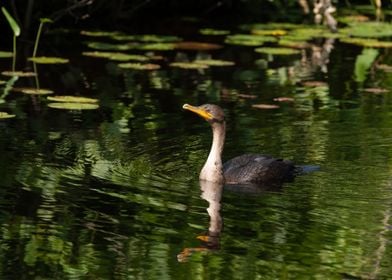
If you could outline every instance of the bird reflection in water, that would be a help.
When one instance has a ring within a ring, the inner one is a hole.
[[[201,244],[199,247],[185,248],[177,255],[178,262],[186,262],[190,256],[196,252],[209,252],[217,250],[220,248],[220,237],[223,223],[222,218],[220,213],[221,205],[221,199],[223,187],[223,184],[202,180],[200,180],[201,196],[204,199],[208,202],[208,206],[207,211],[210,219],[209,224],[208,232],[204,235],[197,236],[197,239],[201,240]]]

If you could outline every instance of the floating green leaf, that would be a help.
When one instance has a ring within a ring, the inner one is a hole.
[[[256,48],[255,50],[256,52],[261,53],[273,55],[292,55],[299,54],[300,52],[300,50],[290,48],[274,47],[263,47],[259,48]]]
[[[84,30],[79,33],[82,35],[93,37],[106,37],[120,35],[120,33],[116,31],[112,32],[113,31],[86,31]]]
[[[97,103],[98,101],[98,99],[91,98],[79,96],[50,96],[46,98],[51,101],[61,102],[72,103]]]
[[[118,66],[123,69],[143,70],[156,70],[160,69],[160,65],[156,64],[146,63],[148,64],[136,63],[122,63],[118,64]]]
[[[268,24],[262,23],[254,23],[252,24],[245,24],[240,26],[239,28],[242,30],[246,30],[248,31],[257,29],[258,30],[263,30],[268,29],[266,30],[281,29],[285,29],[283,30],[292,29],[296,29],[305,27],[307,25],[288,23],[266,23]]]
[[[13,57],[13,53],[11,52],[4,51],[0,51],[0,58],[8,58]]]
[[[92,110],[100,108],[98,104],[87,103],[83,103],[65,102],[53,102],[55,103],[50,103],[49,102],[48,107],[57,109],[74,110]]]
[[[355,72],[354,70],[355,76],[355,80],[358,82],[364,82],[366,79],[367,73],[373,63],[377,57],[379,53],[378,49],[374,49],[368,48],[370,49],[363,49],[362,54],[358,55],[355,63]]]
[[[175,44],[175,48],[177,49],[186,50],[194,50],[201,51],[216,50],[222,48],[223,46],[216,44],[209,43],[203,42],[199,42],[187,41],[185,42],[180,42]]]
[[[344,43],[353,44],[365,47],[374,48],[392,48],[392,42],[390,41],[380,41],[376,39],[362,38],[341,38],[340,41]]]
[[[198,63],[192,62],[176,62],[168,64],[172,67],[175,67],[185,69],[205,69],[209,68],[209,66],[205,64]]]
[[[175,43],[152,43],[148,44],[143,44],[138,46],[137,48],[142,50],[155,51],[164,51],[173,50],[175,47]]]
[[[45,89],[39,88],[41,89],[35,88],[29,88],[26,87],[22,88],[12,88],[13,91],[31,95],[45,95],[52,94],[53,92],[53,91],[49,89]]]
[[[8,112],[0,112],[0,119],[5,119],[14,118],[15,116],[15,115],[7,113]]]
[[[275,29],[267,30],[263,29],[263,30],[258,29],[255,29],[251,30],[251,33],[255,35],[266,35],[279,36],[283,36],[287,34],[288,32],[288,31],[281,29]]]
[[[338,21],[347,24],[354,24],[360,22],[365,22],[370,20],[371,19],[367,16],[359,14],[355,15],[353,15],[341,16],[337,18]]]
[[[310,44],[305,41],[296,41],[290,40],[283,39],[279,40],[278,44],[285,47],[296,48],[297,48],[301,49],[310,47]]]
[[[5,71],[1,72],[2,75],[7,76],[14,77],[12,76],[25,77],[32,77],[36,76],[36,73],[32,72],[13,71]]]
[[[108,59],[118,61],[128,61],[132,60],[137,61],[148,61],[149,59],[148,57],[141,55],[132,54],[118,53],[114,53],[108,57]]]
[[[196,60],[192,62],[194,63],[201,64],[211,66],[231,66],[235,65],[235,63],[231,61],[222,60],[212,59],[199,59],[201,60]]]
[[[90,42],[86,45],[90,48],[100,50],[107,50],[124,51],[139,48],[140,46],[141,45],[137,43],[117,44],[108,43],[98,42]]]
[[[246,34],[233,34],[235,35],[230,35],[226,37],[225,43],[230,44],[236,45],[251,46],[260,46],[264,44],[266,42],[276,42],[278,38],[271,36],[258,35]]]
[[[15,20],[8,12],[5,7],[1,7],[2,11],[8,22],[12,30],[13,30],[14,36],[18,37],[20,35],[21,31],[19,26]]]
[[[64,64],[69,62],[69,59],[65,58],[55,57],[47,57],[43,56],[41,57],[32,57],[28,58],[28,60],[39,64]]]
[[[204,29],[200,29],[199,32],[203,35],[211,35],[215,36],[222,35],[226,35],[230,34],[230,31],[226,30],[221,30],[209,28],[202,28]]]
[[[173,42],[177,42],[182,40],[181,38],[176,36],[158,35],[153,34],[135,35],[125,35],[118,34],[116,35],[111,36],[111,37],[116,40],[123,41],[130,41],[151,42],[160,43]]]
[[[340,29],[340,32],[347,34],[354,37],[385,37],[392,36],[392,25],[391,23],[381,22],[358,22],[351,26],[344,28]]]

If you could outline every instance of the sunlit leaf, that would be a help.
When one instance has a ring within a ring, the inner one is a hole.
[[[276,42],[278,38],[271,36],[260,35],[244,34],[233,34],[235,35],[230,35],[226,37],[225,43],[230,44],[248,46],[260,46],[267,42]]]
[[[175,47],[175,43],[150,43],[148,44],[142,44],[137,47],[138,49],[152,51],[166,51],[173,50]]]
[[[197,42],[188,41],[184,42],[180,42],[175,44],[175,48],[177,49],[186,50],[196,50],[201,51],[216,50],[222,48],[223,46],[216,44],[201,42]]]
[[[108,59],[116,61],[128,61],[132,60],[137,61],[148,61],[149,59],[148,57],[141,55],[132,54],[118,53],[114,53],[108,57]]]
[[[279,40],[278,44],[282,46],[292,48],[296,48],[300,49],[309,48],[311,45],[308,43],[304,41],[295,41],[283,39],[282,39],[280,40]]]
[[[337,20],[340,22],[348,24],[354,24],[359,22],[363,22],[370,21],[370,19],[369,17],[364,15],[359,14],[357,15],[350,15],[337,17]]]
[[[355,77],[355,81],[360,82],[365,82],[368,71],[373,63],[377,57],[379,53],[380,52],[376,49],[363,49],[362,53],[361,54],[357,56],[355,64],[355,71],[354,69]]]
[[[14,118],[15,116],[15,115],[7,113],[8,112],[0,112],[0,119],[5,119]]]
[[[100,50],[105,50],[124,51],[134,49],[140,47],[140,44],[136,43],[129,43],[123,44],[125,43],[119,44],[115,44],[99,42],[90,42],[86,45],[90,48]]]
[[[46,98],[51,101],[61,102],[76,103],[97,103],[98,101],[98,99],[91,98],[79,96],[50,96]]]
[[[13,90],[13,91],[22,93],[26,94],[35,95],[45,95],[52,94],[53,92],[53,91],[49,89],[37,88],[19,87],[21,88],[16,87],[11,89]]]
[[[8,58],[13,57],[13,52],[1,51],[0,52],[0,58]]]
[[[15,71],[4,71],[0,73],[5,76],[9,76],[13,77],[11,76],[26,77],[32,77],[36,76],[36,73],[32,72]]]
[[[2,11],[8,22],[12,30],[13,30],[14,36],[18,37],[20,35],[21,31],[19,26],[15,20],[8,12],[5,7],[1,7]]]
[[[116,31],[89,31],[83,30],[79,33],[82,35],[93,37],[107,37],[111,36],[120,35],[120,33]]]
[[[64,64],[69,62],[69,59],[65,58],[57,57],[47,57],[43,56],[41,57],[32,57],[28,58],[28,60],[39,64]]]
[[[211,66],[232,66],[236,64],[232,61],[221,60],[213,59],[199,59],[192,62],[195,63]]]
[[[151,34],[137,35],[125,35],[118,34],[116,35],[111,36],[111,37],[116,40],[123,41],[134,41],[147,42],[162,43],[173,42],[177,42],[182,40],[181,38],[176,36],[160,35]]]
[[[351,26],[344,28],[340,29],[340,32],[345,33],[353,37],[385,37],[392,36],[392,25],[391,23],[381,22],[357,22]]]
[[[273,55],[290,55],[299,54],[300,52],[300,50],[290,48],[274,47],[263,47],[259,48],[256,48],[255,50],[256,52],[261,53]]]
[[[288,31],[281,29],[273,29],[269,30],[261,29],[263,30],[258,29],[255,29],[251,30],[251,33],[257,35],[266,35],[279,36],[283,36],[287,34],[288,32]]]
[[[160,69],[160,65],[156,64],[149,63],[145,64],[139,63],[122,63],[118,64],[118,66],[123,69],[143,70],[156,70]]]
[[[172,67],[175,67],[185,69],[205,69],[209,68],[209,66],[205,64],[198,63],[192,62],[176,62],[168,64]]]
[[[56,109],[75,110],[92,110],[100,108],[98,104],[86,103],[65,102],[56,102],[54,103],[50,103],[49,102],[48,107]]]
[[[344,43],[353,44],[365,47],[374,48],[392,48],[392,42],[390,41],[380,41],[376,39],[362,38],[343,38],[339,40]]]
[[[204,28],[199,30],[200,34],[205,35],[211,35],[215,36],[222,35],[226,35],[230,34],[230,31],[228,30],[223,30],[208,28]]]

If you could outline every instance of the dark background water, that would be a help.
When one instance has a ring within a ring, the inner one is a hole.
[[[83,56],[85,38],[74,32],[47,35],[42,53],[70,58],[70,63],[65,65],[38,65],[40,87],[54,89],[56,95],[81,95],[100,99],[100,109],[92,111],[68,111],[49,108],[46,97],[26,95],[13,92],[7,95],[0,109],[15,114],[17,118],[1,121],[0,152],[0,273],[4,279],[388,279],[392,276],[391,262],[392,136],[391,93],[374,94],[365,92],[366,88],[392,88],[392,73],[373,66],[365,71],[365,80],[361,79],[357,64],[363,49],[334,41],[327,61],[314,60],[316,49],[303,51],[302,55],[286,58],[256,55],[250,47],[227,46],[212,53],[213,58],[234,60],[237,66],[202,70],[187,70],[171,68],[167,64],[179,57],[193,58],[207,55],[203,52],[185,51],[156,52],[165,56],[160,71],[121,71],[115,62]],[[301,176],[279,188],[246,193],[227,188],[223,189],[219,214],[224,221],[220,237],[207,244],[196,237],[206,234],[211,219],[206,210],[209,206],[199,184],[198,174],[207,156],[211,139],[208,123],[181,109],[184,103],[201,104],[206,102],[220,104],[225,110],[228,124],[224,158],[228,159],[239,154],[257,152],[290,159],[301,165],[317,165],[321,170]],[[378,49],[379,64],[391,64],[392,56],[388,49]],[[35,78],[19,78],[14,86],[35,86]],[[251,106],[260,103],[278,104],[280,108],[269,110],[256,109]],[[272,99],[284,96],[294,98],[294,102],[278,103]],[[322,81],[321,87],[306,86],[305,81]],[[1,60],[1,70],[9,70],[10,60]],[[19,61],[17,67],[30,69],[31,65]],[[192,34],[195,38],[210,41],[217,40]],[[325,38],[313,43],[322,48]],[[261,66],[253,61],[264,58]],[[32,48],[28,44],[26,56]]]

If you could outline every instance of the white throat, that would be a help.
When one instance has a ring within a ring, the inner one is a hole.
[[[221,156],[223,149],[225,138],[225,122],[221,123],[212,123],[213,139],[211,149],[208,157],[206,162],[203,167],[200,174],[200,179],[212,182],[224,183],[223,168]]]

